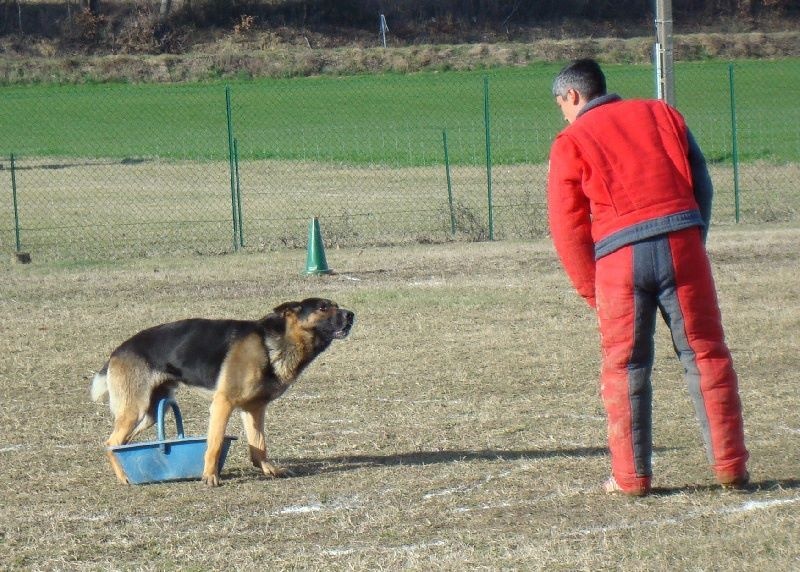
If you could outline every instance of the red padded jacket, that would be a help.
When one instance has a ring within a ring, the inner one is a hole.
[[[573,122],[558,134],[551,148],[547,195],[550,230],[555,247],[568,275],[581,296],[594,307],[594,261],[625,245],[642,239],[692,226],[704,226],[708,222],[701,215],[695,195],[690,158],[690,136],[683,117],[673,108],[658,100],[624,100],[613,94],[589,102]]]

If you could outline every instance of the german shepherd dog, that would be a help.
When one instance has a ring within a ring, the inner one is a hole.
[[[267,475],[277,477],[290,476],[291,472],[268,462],[264,429],[266,405],[281,396],[298,377],[305,367],[328,347],[334,339],[343,339],[348,335],[354,322],[354,313],[327,299],[309,298],[298,302],[287,302],[276,307],[272,313],[257,321],[190,319],[159,325],[139,332],[115,349],[104,366],[94,377],[91,389],[92,400],[98,401],[108,395],[110,408],[114,418],[113,431],[106,442],[108,447],[126,444],[136,435],[154,424],[159,399],[171,396],[180,383],[205,390],[212,400],[202,481],[209,486],[219,486],[218,462],[227,424],[233,411],[240,408],[248,442],[251,461]],[[118,480],[127,484],[125,473],[109,449],[107,453]]]

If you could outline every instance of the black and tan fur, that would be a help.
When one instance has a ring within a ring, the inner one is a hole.
[[[333,340],[346,338],[353,324],[354,314],[329,300],[310,298],[299,302],[288,302],[276,307],[272,313],[258,321],[191,319],[159,325],[139,332],[114,350],[105,366],[94,377],[91,390],[95,402],[107,395],[114,420],[113,431],[106,442],[109,447],[126,444],[137,434],[155,423],[155,408],[161,398],[171,395],[180,383],[206,390],[212,400],[202,481],[213,487],[219,485],[218,462],[228,420],[235,409],[240,409],[247,436],[251,461],[267,475],[281,477],[291,473],[268,462],[263,426],[267,404],[282,395],[310,362],[327,348]],[[118,479],[125,483],[127,479],[120,465],[109,451],[108,456]]]

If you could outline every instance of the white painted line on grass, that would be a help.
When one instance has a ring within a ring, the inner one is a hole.
[[[495,475],[489,474],[479,481],[470,485],[465,485],[433,491],[425,494],[422,498],[426,500],[433,498],[450,495],[467,493],[474,490],[482,488],[483,486],[496,479],[508,477],[516,471],[508,470],[504,470]]]
[[[682,524],[688,521],[713,515],[723,515],[741,513],[757,510],[762,510],[784,505],[800,502],[800,497],[792,497],[794,498],[759,501],[748,501],[736,506],[726,507],[710,511],[699,511],[681,516],[655,520],[651,520],[633,523],[622,523],[615,525],[574,530],[572,534],[587,535],[652,527],[657,527]]]
[[[600,415],[578,414],[565,412],[563,413],[538,413],[537,416],[540,419],[546,419],[553,418],[557,419],[566,418],[582,420],[601,421],[606,421],[605,417]]]
[[[11,452],[24,449],[26,445],[20,444],[16,444],[18,445],[13,445],[1,448],[0,449],[0,453]]]
[[[445,546],[449,543],[444,540],[433,540],[433,541],[417,544],[401,545],[392,547],[376,546],[354,548],[336,547],[337,548],[324,549],[319,552],[323,555],[336,557],[340,556],[348,556],[357,553],[373,553],[377,552],[384,553],[396,553],[400,552],[407,553],[411,553],[435,547]]]
[[[428,493],[423,495],[423,499],[428,500],[428,499],[443,496],[448,496],[448,495],[464,493],[477,488],[477,485],[470,487],[458,487],[446,489],[441,490]]]
[[[291,515],[306,514],[324,511],[332,511],[347,510],[356,508],[361,505],[357,496],[356,496],[351,498],[345,498],[332,501],[324,504],[318,501],[311,501],[307,504],[303,505],[292,505],[281,508],[272,512],[272,516],[285,515]]]
[[[316,504],[301,506],[291,506],[285,507],[274,513],[280,515],[291,514],[302,514],[320,511],[324,509],[321,504],[316,503]]]
[[[439,404],[452,405],[461,404],[462,400],[457,399],[453,400],[437,399],[432,399],[412,400],[401,398],[383,398],[379,397],[374,399],[374,401],[390,403],[400,403],[413,405],[426,404]]]
[[[453,509],[453,512],[460,513],[505,508],[510,508],[527,504],[534,504],[531,502],[527,502],[521,501],[513,503],[506,501],[495,503],[489,503],[474,507],[460,507]]]
[[[445,280],[436,278],[431,276],[429,279],[410,282],[409,285],[413,287],[441,287],[446,285]]]
[[[350,548],[334,548],[332,549],[326,549],[321,551],[321,555],[332,556],[345,556],[354,554],[357,550]]]
[[[749,501],[738,507],[729,507],[718,512],[725,514],[744,512],[766,509],[781,505],[792,504],[800,502],[800,497],[794,497],[796,498],[767,500],[763,501]]]

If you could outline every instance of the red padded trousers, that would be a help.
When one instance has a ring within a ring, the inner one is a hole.
[[[730,353],[725,341],[712,273],[699,228],[693,227],[630,244],[598,260],[596,266],[596,294],[602,351],[601,396],[607,413],[608,439],[613,476],[625,492],[646,492],[650,490],[652,474],[652,397],[651,374],[654,356],[654,336],[656,317],[658,310],[670,329],[675,350],[684,367],[686,380],[700,426],[709,461],[719,482],[728,483],[745,475],[748,456],[744,441],[742,413],[737,380]]]

